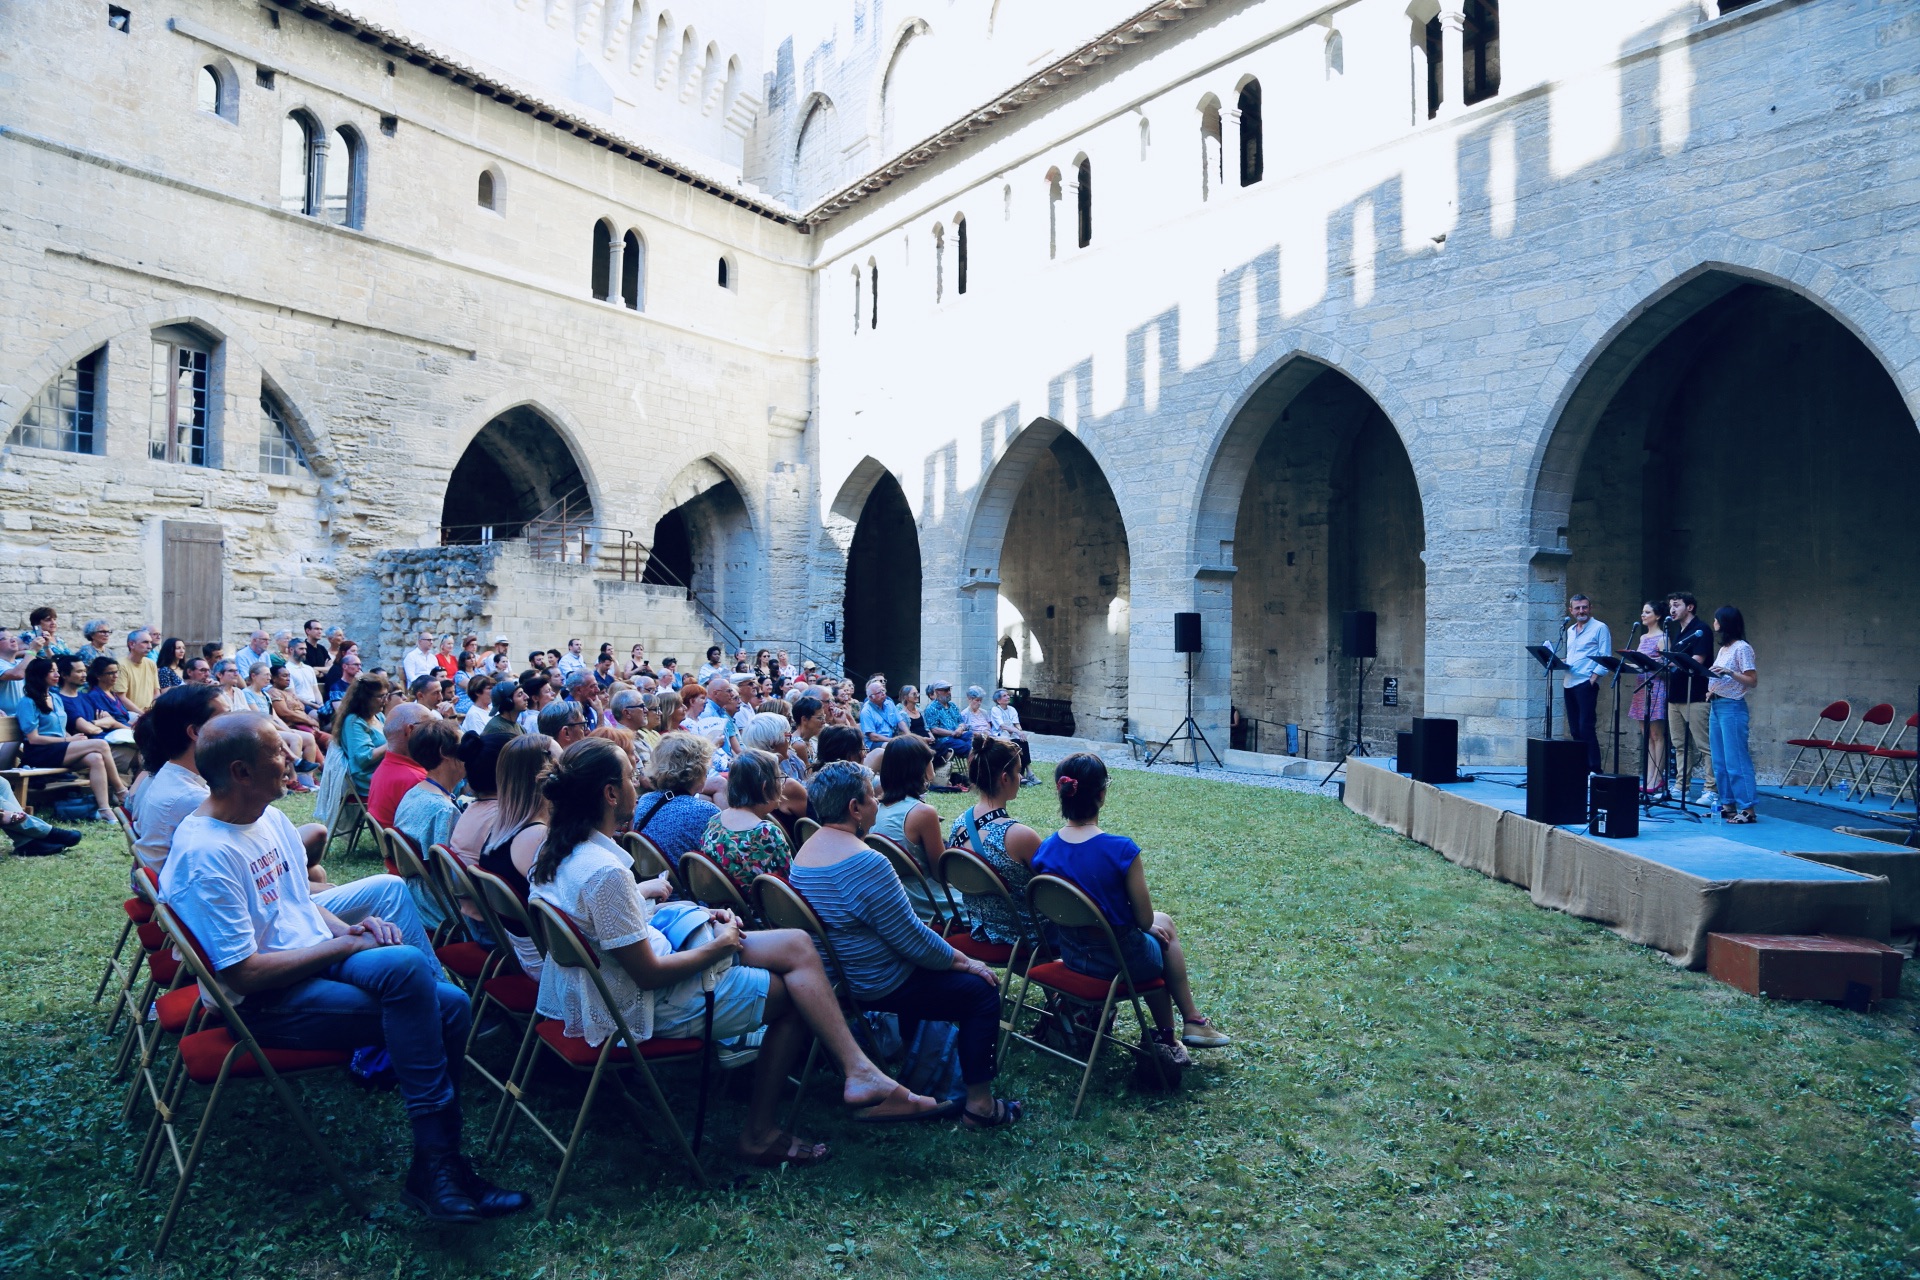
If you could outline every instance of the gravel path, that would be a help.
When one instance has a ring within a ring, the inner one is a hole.
[[[1225,768],[1216,768],[1209,764],[1201,766],[1196,775],[1203,779],[1259,788],[1283,790],[1337,796],[1338,778],[1322,787],[1319,780],[1325,773],[1325,765],[1313,777],[1303,779]],[[1191,765],[1161,762],[1148,771],[1143,760],[1136,760],[1128,749],[1119,745],[1100,744],[1099,753],[1111,771],[1149,772],[1180,777],[1195,777],[1196,772]],[[1054,762],[1077,750],[1085,750],[1089,744],[1075,740],[1033,735],[1030,739],[1035,762]],[[1045,776],[1036,769],[1036,776]]]

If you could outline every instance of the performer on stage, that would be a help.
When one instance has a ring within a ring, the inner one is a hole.
[[[1713,741],[1712,754],[1717,766],[1716,781],[1722,805],[1721,816],[1728,823],[1755,823],[1756,777],[1749,750],[1749,709],[1745,698],[1758,683],[1754,651],[1744,638],[1744,619],[1739,609],[1724,605],[1715,611],[1712,623],[1718,646],[1711,668],[1714,677],[1709,683],[1710,728]]]
[[[1613,654],[1608,625],[1592,618],[1590,598],[1577,593],[1569,598],[1568,613],[1570,624],[1566,630],[1564,659],[1568,665],[1563,691],[1568,736],[1587,745],[1589,773],[1603,772],[1601,751],[1597,737],[1597,704],[1600,681],[1606,670],[1595,660],[1596,656]]]
[[[1700,761],[1699,775],[1705,790],[1701,803],[1709,806],[1715,803],[1713,761],[1709,736],[1706,680],[1676,673],[1668,679],[1668,737],[1675,753],[1676,773],[1686,800],[1695,761]],[[1714,646],[1707,625],[1696,616],[1696,597],[1689,591],[1668,592],[1667,636],[1671,651],[1687,655],[1704,664],[1710,662]]]
[[[1629,717],[1646,725],[1645,756],[1643,762],[1643,794],[1657,796],[1665,793],[1667,686],[1665,677],[1654,674],[1635,677],[1636,684],[1629,710]],[[1652,601],[1643,603],[1640,618],[1644,632],[1637,646],[1638,652],[1655,657],[1666,649],[1666,638],[1662,626],[1664,619],[1658,606]]]

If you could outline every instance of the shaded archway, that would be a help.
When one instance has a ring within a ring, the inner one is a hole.
[[[1283,725],[1295,723],[1312,734],[1307,749],[1324,756],[1353,741],[1356,679],[1364,678],[1365,734],[1376,754],[1389,754],[1393,736],[1424,704],[1425,609],[1424,528],[1421,499],[1410,460],[1393,425],[1375,401],[1348,377],[1313,361],[1295,361],[1242,410],[1231,434],[1256,447],[1245,470],[1228,558],[1232,564],[1231,702],[1251,728],[1241,742],[1268,752],[1286,750]],[[1340,615],[1349,610],[1371,611],[1377,617],[1376,658],[1358,665],[1341,653]],[[1391,680],[1395,705],[1385,705]]]
[[[843,614],[845,665],[848,676],[860,682],[874,672],[885,672],[895,690],[903,683],[919,683],[922,565],[915,520],[900,485],[891,473],[881,473],[863,504],[848,551]]]
[[[703,459],[683,470],[666,491],[666,500],[672,504],[654,525],[643,582],[689,588],[734,635],[728,638],[736,642],[750,638],[755,615],[755,593],[765,576],[763,558],[748,506],[736,482],[711,460]]]
[[[519,537],[529,522],[543,515],[557,516],[563,509],[573,523],[592,523],[593,507],[588,485],[569,446],[552,424],[533,407],[521,404],[491,419],[468,445],[449,478],[441,516],[442,540],[453,544]]]
[[[1586,593],[1622,648],[1630,642],[1642,599],[1685,588],[1698,595],[1703,614],[1730,602],[1743,610],[1762,671],[1762,684],[1751,700],[1753,756],[1763,779],[1785,764],[1781,742],[1830,700],[1894,701],[1904,712],[1920,674],[1920,650],[1910,642],[1920,619],[1908,549],[1920,542],[1920,506],[1911,493],[1920,468],[1920,436],[1897,386],[1871,350],[1823,306],[1785,288],[1712,270],[1686,282],[1652,306],[1615,338],[1576,389],[1555,432],[1564,471],[1543,467],[1534,521],[1565,550],[1565,588]],[[1637,759],[1637,739],[1628,739],[1621,759]]]
[[[1039,420],[1010,446],[984,492],[968,554],[970,574],[979,548],[999,521],[997,611],[992,660],[1010,640],[1017,658],[999,663],[1001,677],[1026,689],[1033,702],[1023,716],[1030,729],[1117,741],[1128,728],[1130,562],[1126,526],[1110,485],[1087,447],[1053,421]]]

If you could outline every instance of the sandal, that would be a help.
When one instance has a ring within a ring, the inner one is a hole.
[[[1024,1104],[1021,1100],[994,1099],[994,1112],[990,1115],[979,1115],[963,1108],[960,1113],[963,1127],[977,1131],[1007,1126],[1019,1121],[1024,1113]]]
[[[1734,813],[1730,811],[1724,820],[1730,824],[1752,824],[1757,822],[1757,815],[1753,809],[1747,808]]]
[[[799,1169],[824,1162],[832,1153],[827,1143],[805,1143],[797,1136],[785,1130],[778,1130],[765,1148],[755,1153],[736,1147],[736,1152],[742,1160],[756,1167],[773,1168],[790,1165]]]
[[[1180,1038],[1184,1045],[1196,1048],[1214,1048],[1228,1046],[1231,1042],[1230,1038],[1211,1023],[1208,1018],[1187,1019],[1183,1018],[1183,1033]]]
[[[942,1104],[929,1098],[924,1100],[935,1103],[930,1107],[914,1106],[914,1100],[923,1096],[914,1094],[903,1085],[897,1085],[891,1094],[877,1102],[861,1104],[848,1107],[857,1121],[868,1124],[909,1123],[941,1118],[952,1114],[961,1104],[960,1099]],[[898,1110],[900,1104],[904,1104],[910,1109]]]

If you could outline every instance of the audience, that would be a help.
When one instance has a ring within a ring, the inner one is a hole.
[[[240,650],[234,660],[243,683],[255,665],[263,663],[268,659],[271,646],[271,638],[265,630],[256,630],[251,634],[249,644]]]
[[[677,870],[679,855],[702,846],[705,831],[720,810],[701,793],[707,783],[713,750],[711,742],[693,733],[670,733],[662,737],[653,754],[651,773],[654,791],[638,800],[631,830],[647,836]]]
[[[459,753],[460,732],[446,720],[430,717],[415,726],[404,742],[412,764],[424,771],[420,780],[404,792],[396,805],[391,826],[424,857],[436,845],[448,845],[462,809],[453,794],[465,777],[465,764]],[[436,930],[446,917],[439,900],[428,886],[416,881],[409,884],[416,910],[427,929]],[[397,760],[391,746],[386,761]],[[376,770],[375,790],[382,785]]]
[[[947,846],[966,848],[978,856],[998,874],[1011,892],[1012,904],[992,895],[964,895],[963,902],[974,936],[993,943],[1012,946],[1035,941],[1040,936],[1025,902],[1032,860],[1041,840],[1036,832],[1008,816],[1007,808],[1021,788],[1020,754],[1010,742],[996,738],[976,739],[969,770],[978,800],[959,815],[948,833]]]
[[[1206,1048],[1226,1046],[1231,1041],[1201,1014],[1193,998],[1184,956],[1170,917],[1153,909],[1140,849],[1133,840],[1102,831],[1098,817],[1107,797],[1108,771],[1102,759],[1090,753],[1074,753],[1055,766],[1054,777],[1064,827],[1046,838],[1032,858],[1032,871],[1070,880],[1092,900],[1113,930],[1126,971],[1136,985],[1164,978],[1166,986],[1143,994],[1157,1026],[1153,1036],[1181,1066],[1189,1061],[1181,1045]],[[1054,930],[1063,961],[1075,971],[1106,982],[1118,974],[1115,958],[1102,931],[1089,927]],[[1172,1014],[1177,1003],[1184,1023],[1176,1045]]]
[[[877,812],[868,772],[844,761],[824,767],[809,786],[813,807],[822,826],[794,858],[789,879],[824,923],[852,999],[864,1009],[898,1014],[902,1039],[910,1041],[922,1019],[952,1022],[958,1030],[958,1049],[966,1095],[962,1118],[968,1128],[996,1128],[1021,1119],[1023,1103],[994,1098],[995,1054],[1000,1027],[1001,1001],[993,969],[956,951],[919,919],[889,861],[863,843]]]
[[[1012,706],[1010,690],[1002,688],[995,692],[993,709],[989,714],[994,736],[1013,741],[1016,745],[1021,757],[1022,780],[1025,785],[1038,785],[1038,779],[1032,774],[1030,744],[1020,722],[1017,710]]]
[[[387,750],[383,733],[384,710],[390,688],[385,676],[374,673],[357,677],[339,702],[332,727],[333,743],[339,748],[356,792],[363,800],[368,796],[373,773]]]
[[[280,662],[269,667],[269,686],[267,694],[274,716],[289,729],[311,737],[315,745],[323,752],[330,742],[330,735],[323,731],[314,713],[315,708],[299,695],[294,686],[295,672],[305,672],[310,685],[313,680],[313,669],[300,662]]]
[[[5,778],[0,776],[0,831],[4,831],[12,843],[12,854],[18,857],[47,856],[58,853],[79,843],[83,837],[80,831],[52,826],[39,817],[28,814]]]
[[[468,706],[462,717],[461,726],[463,732],[483,733],[495,715],[491,702],[491,692],[495,684],[493,676],[480,672],[471,673],[462,691],[468,702]]]
[[[726,792],[727,806],[708,822],[701,839],[700,850],[727,874],[744,895],[748,892],[754,876],[763,873],[784,875],[790,860],[790,844],[782,827],[768,816],[780,802],[782,777],[776,760],[769,752],[748,748],[736,756],[727,777]]]
[[[162,642],[155,661],[158,689],[162,691],[184,683],[184,669],[187,653],[185,641],[178,637],[168,637]]]
[[[154,644],[153,633],[149,628],[140,627],[129,633],[127,640],[128,656],[120,665],[118,694],[136,716],[145,713],[160,692],[158,667],[149,654]]]
[[[887,685],[883,678],[874,677],[866,684],[866,699],[860,707],[858,721],[866,746],[870,749],[881,748],[896,735],[906,731],[906,719],[900,709],[887,695]]]
[[[775,1119],[778,1098],[811,1030],[846,1075],[842,1102],[868,1122],[917,1119],[947,1112],[941,1104],[910,1092],[877,1069],[856,1043],[808,935],[791,929],[746,933],[730,912],[710,911],[711,937],[678,952],[655,924],[655,902],[667,893],[663,879],[635,885],[631,857],[611,838],[634,799],[627,764],[609,743],[592,739],[570,747],[543,786],[551,808],[548,833],[531,877],[533,895],[564,912],[604,957],[600,973],[626,1024],[642,1039],[706,1035],[707,975],[712,974],[712,1037],[728,1041],[764,1026],[746,1125],[736,1145],[740,1157],[765,1167],[814,1165],[828,1157],[829,1148],[778,1128]],[[543,1015],[564,1020],[566,1033],[597,1046],[617,1029],[589,977],[581,970],[549,964],[541,975],[538,1008]]]
[[[466,803],[452,831],[445,842],[450,851],[466,866],[475,866],[497,827],[499,812],[498,789],[498,760],[509,739],[466,732],[459,737],[457,753],[464,767]]]
[[[135,832],[134,853],[140,864],[156,874],[164,867],[176,828],[208,798],[208,787],[197,771],[194,754],[201,727],[221,713],[215,689],[204,686],[177,686],[162,693],[135,730],[147,778],[133,794],[127,809]]]
[[[429,674],[439,674],[439,667],[434,657],[433,648],[435,637],[431,630],[422,630],[416,637],[415,647],[407,651],[402,660],[402,672],[405,684],[409,687],[421,676]]]
[[[557,745],[543,735],[527,734],[505,741],[496,764],[498,813],[476,865],[506,883],[525,903],[529,895],[528,879],[547,834],[548,807],[543,790],[544,780],[562,755]],[[522,969],[536,981],[540,978],[544,962],[536,943],[515,925],[508,928],[509,942]]]
[[[92,620],[85,624],[82,634],[86,641],[75,654],[83,664],[89,665],[98,658],[111,656],[110,642],[111,628],[105,620]]]
[[[503,676],[490,690],[493,715],[482,731],[487,736],[510,738],[520,735],[523,731],[519,723],[519,716],[527,709],[528,703],[526,692],[520,681]]]
[[[529,1196],[495,1187],[476,1174],[461,1152],[461,1114],[456,1085],[471,1010],[465,992],[444,980],[425,933],[402,897],[385,894],[395,910],[391,918],[368,913],[352,924],[309,895],[301,836],[272,803],[281,797],[288,759],[272,724],[251,714],[220,716],[200,730],[195,759],[210,791],[203,810],[180,822],[161,877],[161,896],[194,934],[228,996],[245,1005],[248,1027],[266,1048],[339,1050],[382,1045],[390,1057],[413,1132],[414,1151],[402,1198],[436,1222],[469,1223],[527,1208]]]
[[[94,821],[115,822],[111,807],[121,802],[126,790],[107,741],[68,733],[69,710],[54,688],[54,659],[37,655],[26,664],[23,676],[22,699],[16,710],[24,740],[20,754],[21,763],[28,768],[69,768],[86,771],[96,807]]]
[[[873,824],[873,833],[888,838],[903,847],[930,879],[937,877],[937,857],[943,849],[938,811],[921,800],[934,775],[933,750],[919,737],[898,737],[883,749],[879,778],[881,790],[880,801]],[[921,883],[903,882],[914,911],[925,919],[937,914],[937,906]]]
[[[373,820],[383,827],[392,827],[399,800],[426,776],[426,769],[411,757],[409,746],[414,730],[426,722],[439,720],[435,714],[416,703],[401,702],[390,706],[380,726],[386,747],[371,775],[366,797],[368,811]]]
[[[588,728],[586,719],[578,705],[568,701],[552,701],[537,713],[535,731],[553,739],[564,749],[587,736]]]

